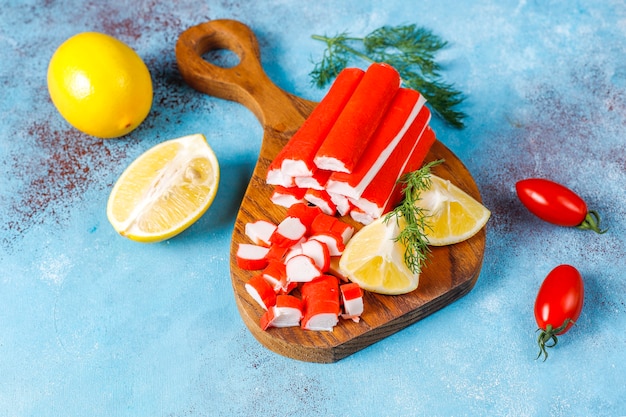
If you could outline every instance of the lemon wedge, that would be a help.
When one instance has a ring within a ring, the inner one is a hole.
[[[428,226],[425,231],[430,246],[443,246],[461,242],[470,238],[483,228],[492,214],[486,207],[449,181],[431,174],[431,185],[429,189],[421,192],[420,198],[415,205],[424,210],[426,216],[425,222]]]
[[[357,283],[362,289],[381,294],[394,295],[407,293],[416,289],[419,282],[419,274],[413,273],[406,265],[404,260],[405,246],[400,242],[395,240],[404,224],[402,218],[392,218],[386,221],[384,216],[365,226],[354,235],[347,244],[339,262],[339,272],[351,281]]]
[[[218,189],[220,172],[217,159],[203,134],[195,134],[166,141],[153,147],[141,155],[126,168],[112,189],[107,206],[107,216],[114,229],[120,234],[132,240],[143,242],[157,242],[173,237],[186,229],[204,214],[213,201]]]

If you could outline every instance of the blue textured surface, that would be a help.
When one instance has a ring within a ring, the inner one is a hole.
[[[626,186],[626,6],[622,0],[541,2],[533,0],[422,1],[418,2],[364,0],[173,2],[110,0],[107,5],[94,1],[10,1],[0,9],[0,115],[0,416],[314,416],[464,416],[487,415],[528,416],[626,416],[626,278],[624,270]],[[324,93],[310,85],[311,58],[319,57],[323,47],[309,36],[342,32],[363,35],[380,26],[410,23],[426,26],[450,42],[440,55],[447,79],[469,96],[462,109],[470,115],[465,130],[454,130],[434,120],[437,136],[463,160],[474,176],[493,215],[489,223],[483,271],[475,288],[464,298],[424,320],[335,364],[310,364],[287,359],[263,348],[250,334],[237,313],[229,278],[229,243],[236,212],[258,154],[262,132],[254,116],[244,106],[201,95],[183,83],[175,66],[174,46],[180,32],[193,25],[216,18],[233,18],[248,24],[258,36],[265,71],[284,90],[317,101]],[[221,164],[222,180],[216,200],[206,215],[183,234],[163,244],[143,245],[118,237],[109,224],[104,211],[111,186],[128,163],[156,142],[197,132],[205,133]],[[73,34],[87,30],[104,31],[131,45],[145,60],[155,81],[155,103],[147,120],[125,139],[104,141],[78,133],[63,121],[48,98],[45,76],[48,61],[58,45]],[[535,324],[531,308],[542,277],[560,263],[572,263],[585,276],[586,303],[577,325],[563,337],[546,362],[536,361]],[[514,181],[531,176],[548,177],[574,188],[601,214],[610,231],[604,236],[542,224],[521,207],[514,193]]]

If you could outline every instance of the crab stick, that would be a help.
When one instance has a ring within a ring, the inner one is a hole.
[[[321,233],[316,233],[310,236],[310,240],[311,239],[317,240],[327,245],[331,257],[334,256],[340,256],[345,248],[345,244],[340,236],[331,232],[319,232]]]
[[[296,186],[307,189],[322,190],[326,189],[326,184],[328,180],[332,173],[332,171],[322,170],[317,170],[311,175],[295,177],[294,180]]]
[[[313,239],[309,239],[306,241],[301,243],[300,247],[303,254],[309,257],[314,260],[315,264],[319,269],[323,273],[327,272],[330,266],[330,252],[326,244],[318,240]]]
[[[322,212],[328,215],[333,215],[337,212],[337,208],[330,195],[327,191],[323,190],[313,189],[309,189],[305,194],[304,199],[315,206],[320,208]]]
[[[314,162],[314,156],[358,86],[364,75],[364,71],[357,68],[346,68],[339,73],[328,92],[313,110],[310,115],[273,160],[268,168],[267,181],[270,184],[282,185],[289,182],[293,177],[312,175],[316,168]]]
[[[262,315],[259,323],[262,329],[266,330],[271,327],[281,328],[299,326],[303,315],[303,304],[301,300],[291,295],[278,295],[276,299],[276,304],[270,308]]]
[[[371,182],[393,152],[396,147],[402,142],[409,142],[414,143],[415,137],[409,134],[410,129],[425,103],[425,99],[418,91],[402,88],[397,93],[389,109],[354,169],[351,173],[339,172],[333,172],[328,179],[326,185],[326,190],[352,198],[359,198],[367,185]],[[408,156],[408,153],[403,156]]]
[[[260,270],[266,267],[268,263],[267,256],[269,248],[263,246],[245,243],[240,243],[236,253],[236,260],[238,267],[239,267],[245,270]]]
[[[352,236],[354,232],[354,228],[347,223],[331,215],[320,213],[314,220],[311,226],[311,230],[312,234],[321,233],[330,233],[340,237],[345,245]]]
[[[286,266],[286,270],[287,282],[308,282],[319,277],[323,274],[321,270],[317,265],[314,259],[304,254],[299,254],[292,257],[285,262]]]
[[[256,220],[258,221],[246,223],[244,230],[245,235],[255,244],[265,246],[270,246],[270,238],[273,233],[276,229],[276,224],[266,220]]]
[[[281,221],[277,226],[276,230],[272,234],[269,241],[274,245],[285,247],[289,247],[295,244],[305,236],[307,232],[307,226],[297,217],[288,216]]]
[[[286,213],[286,218],[291,217],[299,219],[301,223],[305,226],[307,235],[310,231],[310,228],[312,223],[317,216],[322,212],[320,208],[316,206],[312,206],[306,203],[297,203],[292,206],[288,209]]]
[[[338,213],[342,216],[348,215],[353,206],[347,197],[340,194],[335,193],[331,192],[328,192],[329,196],[330,196],[331,200],[335,205]]]
[[[374,63],[368,68],[353,94],[315,155],[314,160],[315,165],[320,169],[351,173],[363,153],[400,87],[400,76],[394,68],[387,64]]]
[[[265,310],[267,310],[276,303],[276,293],[272,287],[261,274],[257,274],[250,279],[245,285],[245,288],[249,295]]]
[[[314,280],[303,284],[301,288],[302,298],[304,305],[304,313],[301,323],[301,327],[308,330],[327,331],[332,331],[334,327],[338,322],[338,318],[340,311],[339,291],[337,278],[331,275],[324,275]]]
[[[419,116],[406,134],[414,138],[412,141],[404,141],[397,147],[376,176],[366,188],[358,199],[350,199],[353,204],[375,219],[381,216],[391,199],[400,177],[405,173],[419,168],[433,143],[436,138],[427,124],[430,118],[430,112],[427,107],[423,107]]]
[[[287,289],[286,274],[285,264],[279,260],[270,260],[267,265],[265,269],[261,273],[263,277],[271,286],[276,293]]]
[[[271,197],[271,201],[275,204],[284,207],[288,208],[295,204],[305,202],[304,197],[307,189],[293,186],[287,186],[277,185],[274,187],[274,191]]]
[[[340,285],[340,290],[342,298],[343,310],[342,318],[351,319],[356,322],[359,322],[364,309],[363,298],[363,294],[361,289],[357,283],[348,283]]]

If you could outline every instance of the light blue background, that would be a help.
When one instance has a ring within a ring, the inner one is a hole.
[[[624,270],[626,186],[626,4],[621,0],[594,1],[478,0],[372,1],[126,1],[10,1],[0,9],[0,245],[0,416],[510,416],[626,416],[626,274]],[[237,313],[229,277],[229,243],[236,212],[258,154],[263,131],[252,114],[241,105],[201,95],[184,84],[176,68],[174,46],[179,34],[192,25],[216,18],[240,19],[258,35],[265,71],[284,90],[317,101],[324,92],[311,86],[309,73],[324,48],[309,35],[347,32],[361,36],[383,25],[414,23],[428,27],[450,43],[440,55],[445,77],[468,96],[462,108],[469,116],[465,130],[454,130],[435,119],[432,124],[439,137],[470,168],[493,215],[487,227],[487,246],[483,270],[473,291],[451,306],[380,342],[334,364],[312,364],[287,359],[264,348],[250,334]],[[183,234],[165,243],[146,246],[117,236],[105,217],[108,192],[123,169],[142,152],[163,140],[198,132],[205,134],[220,160],[222,179],[216,200],[206,215]],[[155,86],[154,105],[146,122],[124,139],[104,141],[76,132],[59,116],[48,97],[45,74],[48,62],[56,47],[72,34],[90,30],[106,32],[131,45],[148,64]],[[546,362],[536,361],[536,326],[532,312],[534,298],[544,276],[559,263],[571,263],[583,273],[586,287],[585,307],[576,326],[562,338]],[[529,176],[549,177],[574,189],[599,211],[610,231],[604,235],[550,226],[531,216],[515,198],[514,182]]]

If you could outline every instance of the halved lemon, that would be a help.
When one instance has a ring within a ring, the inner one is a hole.
[[[112,189],[107,206],[107,217],[116,231],[129,239],[142,242],[157,242],[173,237],[186,229],[204,214],[213,201],[218,189],[220,172],[217,159],[203,134],[195,134],[166,141],[153,147],[141,155],[126,168]]]
[[[404,258],[405,245],[395,240],[404,224],[404,219],[395,217],[386,221],[384,216],[361,228],[349,241],[339,261],[339,269],[341,274],[359,285],[362,289],[382,294],[394,295],[407,293],[417,288],[419,281],[419,274],[413,273],[406,265]]]
[[[429,189],[421,192],[420,199],[416,202],[417,206],[423,209],[426,216],[425,222],[428,226],[425,231],[430,246],[441,246],[453,244],[469,239],[484,227],[491,215],[490,211],[484,206],[461,189],[450,182],[431,174],[431,185]]]

